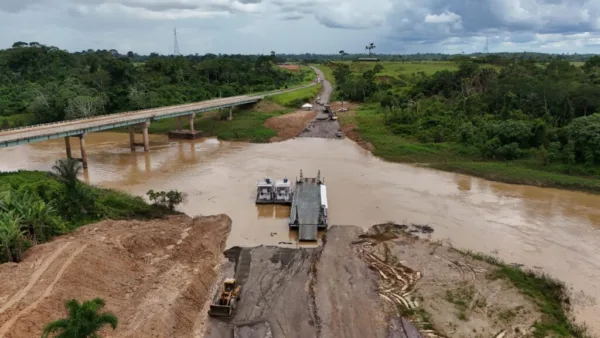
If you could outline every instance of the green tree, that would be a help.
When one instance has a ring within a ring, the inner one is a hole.
[[[153,190],[149,190],[147,193],[148,198],[155,204],[165,207],[171,210],[174,210],[175,206],[185,201],[187,194],[176,190],[171,190],[167,192],[163,191],[156,192]]]
[[[42,338],[50,337],[51,334],[56,334],[54,338],[98,338],[97,332],[108,324],[113,330],[117,328],[118,320],[116,316],[109,312],[98,313],[105,305],[104,299],[96,298],[95,299],[81,303],[74,299],[67,301],[65,305],[68,312],[68,318],[57,320],[46,325],[43,331]]]
[[[0,243],[3,253],[9,261],[19,262],[22,257],[22,253],[24,237],[26,232],[21,229],[21,224],[22,218],[13,211],[12,210],[7,212],[0,212]]]
[[[368,44],[365,48],[365,49],[369,51],[369,56],[371,55],[372,51],[372,50],[376,48],[375,44],[372,42]]]
[[[67,192],[71,192],[77,189],[77,186],[79,182],[78,177],[82,173],[83,168],[79,160],[70,158],[64,158],[56,161],[52,168],[53,172],[57,175],[58,179],[67,187]]]

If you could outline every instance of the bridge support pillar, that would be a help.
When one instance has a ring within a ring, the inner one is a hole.
[[[88,167],[87,155],[85,147],[85,142],[84,138],[85,134],[80,134],[82,135],[79,135],[80,144],[81,156],[82,167],[85,169],[89,168]]]
[[[145,122],[143,125],[143,135],[144,151],[149,151],[149,142],[148,127],[150,126],[150,122]]]
[[[234,106],[230,107],[229,111],[229,115],[228,120],[232,120],[233,116],[232,118],[232,113],[233,107]]]
[[[190,114],[189,116],[188,114],[189,125],[189,129],[192,134],[196,133],[195,132],[194,128],[194,124],[195,114]]]
[[[135,130],[133,126],[129,126],[129,131],[130,147],[131,151],[135,151],[136,147],[135,138]]]
[[[177,118],[177,129],[168,133],[169,138],[182,139],[192,139],[190,140],[196,139],[202,137],[201,131],[195,130],[194,121],[195,123],[195,113],[178,117]],[[183,129],[182,122],[184,118],[187,118],[189,126],[189,129]]]
[[[143,147],[144,151],[149,151],[149,134],[148,129],[151,123],[149,121],[137,125],[133,125],[129,127],[130,147],[132,151],[136,151],[136,147],[140,146]],[[143,142],[140,143],[135,141],[135,131],[136,127],[142,128]]]
[[[71,159],[72,157],[71,147],[70,142],[70,137],[67,136],[63,139],[65,139],[65,143],[66,151],[67,158]]]

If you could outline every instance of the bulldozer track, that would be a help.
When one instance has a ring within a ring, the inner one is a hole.
[[[42,266],[37,269],[33,274],[29,280],[25,288],[20,291],[14,296],[5,303],[0,309],[0,314],[20,301],[33,287],[38,281],[44,273],[49,267],[56,259],[60,255],[63,250],[71,244],[71,242],[67,242],[54,251],[50,257],[43,261]]]
[[[60,279],[68,267],[79,254],[84,251],[88,244],[76,248],[62,265],[60,269],[50,284],[46,288],[43,292],[41,296],[34,301],[25,308],[20,311],[14,316],[9,319],[0,329],[0,337],[3,337],[7,332],[11,326],[15,323],[18,318],[32,310],[40,303],[46,298],[50,295],[55,285]],[[58,249],[57,251],[62,251],[69,243]]]

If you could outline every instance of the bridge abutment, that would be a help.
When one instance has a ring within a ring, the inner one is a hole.
[[[196,139],[202,137],[202,131],[196,131],[194,126],[195,118],[195,114],[191,114],[186,116],[188,120],[189,128],[190,129],[186,130],[182,128],[182,120],[184,116],[177,117],[177,129],[168,133],[169,138],[182,139]]]

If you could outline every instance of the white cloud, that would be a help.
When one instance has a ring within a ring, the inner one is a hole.
[[[443,24],[453,24],[458,22],[461,21],[461,17],[455,13],[451,12],[444,12],[446,13],[436,14],[426,14],[424,23]]]
[[[180,49],[185,53],[259,53],[264,51],[334,53],[341,49],[351,52],[363,52],[365,43],[373,42],[378,46],[374,52],[460,52],[483,51],[485,36],[489,37],[490,51],[516,51],[583,52],[598,51],[600,28],[600,0],[324,0],[61,0],[0,0],[0,44],[6,47],[19,40],[36,41],[73,50],[118,48],[148,53],[154,51],[167,54],[172,47],[172,27],[178,27]]]

